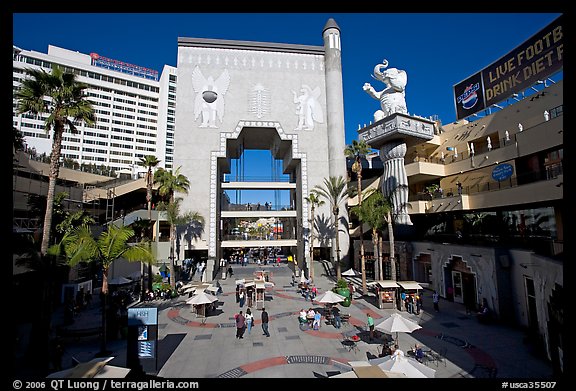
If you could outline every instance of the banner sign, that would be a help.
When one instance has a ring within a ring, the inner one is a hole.
[[[454,86],[454,97],[457,119],[465,118],[528,88],[539,80],[544,80],[563,68],[563,18],[560,16],[543,29],[519,46],[484,69]]]
[[[502,181],[507,179],[511,177],[514,171],[513,165],[506,163],[503,164],[500,164],[495,167],[492,172],[492,178],[496,181]]]

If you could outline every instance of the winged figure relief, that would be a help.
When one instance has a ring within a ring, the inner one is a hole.
[[[314,122],[323,123],[324,121],[324,117],[322,107],[318,99],[320,97],[321,91],[319,87],[312,89],[307,85],[303,84],[300,91],[300,96],[293,90],[293,101],[297,106],[296,113],[298,116],[298,124],[295,130],[314,130]]]
[[[201,116],[201,123],[199,127],[204,128],[218,128],[216,118],[221,122],[223,121],[225,102],[224,98],[230,83],[230,76],[228,70],[224,70],[220,76],[215,80],[211,75],[206,79],[197,65],[192,74],[192,82],[193,88],[196,94],[194,109],[195,122]]]

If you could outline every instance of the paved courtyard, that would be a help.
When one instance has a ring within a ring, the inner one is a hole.
[[[365,328],[366,314],[371,314],[377,324],[396,310],[378,309],[373,303],[373,297],[355,297],[351,306],[342,310],[351,315],[349,323],[338,329],[324,322],[319,330],[300,330],[297,318],[300,308],[321,308],[322,304],[305,300],[291,284],[292,270],[285,263],[278,267],[264,266],[275,286],[266,289],[265,307],[270,316],[270,338],[264,336],[261,327],[261,311],[252,307],[255,323],[250,334],[246,331],[243,339],[235,339],[234,314],[241,309],[235,299],[235,279],[253,278],[253,273],[262,268],[255,265],[246,266],[234,265],[234,277],[219,281],[224,292],[220,295],[216,313],[208,317],[204,323],[193,313],[184,296],[168,301],[156,301],[144,305],[159,307],[159,345],[158,368],[149,367],[149,373],[168,378],[309,378],[326,376],[347,370],[345,364],[350,361],[362,361],[379,356],[382,335],[370,342]],[[420,324],[422,328],[411,333],[399,333],[399,347],[406,352],[416,342],[444,355],[444,361],[427,363],[435,372],[435,378],[519,378],[548,379],[553,376],[550,364],[535,355],[523,341],[523,330],[497,324],[485,325],[479,324],[473,315],[467,315],[463,305],[441,300],[439,313],[432,310],[431,291],[425,291],[423,311],[419,315],[401,314]],[[79,342],[67,348],[67,353],[82,361],[88,361],[99,351],[99,343],[96,339]],[[118,340],[109,342],[108,346],[116,357],[110,364],[126,366],[126,341]],[[325,276],[321,265],[317,264],[315,270],[315,282],[320,294],[334,287],[334,280]],[[350,346],[346,339],[355,334],[361,338],[354,346]],[[92,322],[100,320],[98,314]]]

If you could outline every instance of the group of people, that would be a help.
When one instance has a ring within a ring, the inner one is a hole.
[[[236,339],[243,339],[244,334],[247,328],[249,334],[251,334],[251,330],[253,326],[255,321],[254,317],[250,308],[247,308],[245,315],[242,310],[234,316],[235,320],[236,328]],[[262,308],[261,318],[263,334],[267,337],[270,337],[268,326],[269,324],[269,316],[265,308]]]
[[[264,206],[264,210],[271,210],[272,204],[268,202],[265,202]],[[259,201],[255,206],[255,210],[259,212],[262,208],[262,206]],[[250,211],[254,210],[252,205],[251,203],[247,203],[246,206],[246,210]]]
[[[404,304],[405,310],[409,313],[419,315],[422,307],[422,293],[408,294],[402,291],[401,295],[401,299]]]
[[[303,308],[300,310],[299,317],[299,322],[302,324],[306,323],[309,325],[311,325],[314,330],[318,330],[320,328],[321,322],[321,315],[320,311],[314,311],[314,309],[310,308],[306,312]]]

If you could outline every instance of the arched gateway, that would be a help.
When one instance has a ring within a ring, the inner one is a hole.
[[[207,275],[213,277],[225,249],[235,247],[289,247],[301,268],[309,265],[308,236],[310,226],[308,205],[305,200],[314,186],[319,185],[329,176],[347,176],[346,172],[341,60],[340,29],[331,18],[323,29],[324,46],[316,46],[190,38],[178,38],[178,48],[176,106],[176,120],[174,134],[174,167],[181,167],[180,171],[191,181],[190,192],[183,197],[182,211],[194,210],[206,217],[206,226],[200,237],[191,243],[194,249],[207,251]],[[251,181],[247,178],[231,178],[231,159],[237,159],[242,152],[250,149],[270,150],[273,158],[282,161],[282,173],[288,180]],[[284,208],[259,208],[255,210],[231,205],[224,191],[248,189],[289,191],[290,205]],[[283,222],[282,234],[264,238],[231,234],[232,219],[270,219]],[[315,240],[314,247],[332,247],[330,228],[325,222],[332,222],[331,206],[327,203],[315,211],[316,228],[314,236],[325,240]],[[339,235],[343,263],[348,261],[349,242],[347,229],[341,229]],[[347,227],[347,209],[341,206],[340,227]],[[335,260],[335,249],[330,248]]]

